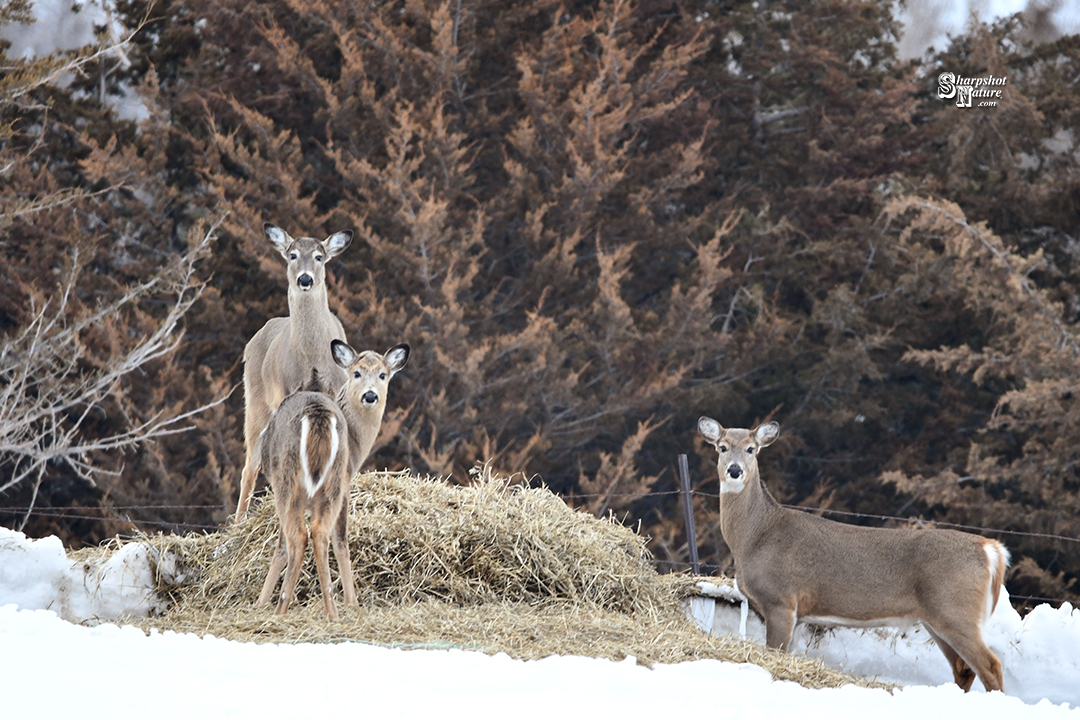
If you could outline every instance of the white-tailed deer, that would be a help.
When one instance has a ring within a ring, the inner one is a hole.
[[[735,559],[738,586],[765,620],[768,647],[788,649],[796,622],[857,627],[906,626],[920,620],[947,658],[956,683],[967,692],[977,675],[987,690],[1003,690],[1002,664],[983,641],[982,626],[996,607],[1010,555],[999,542],[959,531],[871,528],[843,524],[778,505],[760,480],[757,452],[777,439],[780,427],[771,421],[753,430],[724,428],[714,419],[703,417],[698,422],[699,433],[719,451],[721,532]]]
[[[255,447],[259,437],[270,421],[271,415],[287,394],[306,383],[312,368],[317,369],[329,392],[334,393],[345,381],[344,372],[334,363],[329,350],[331,340],[345,340],[342,324],[329,309],[325,278],[326,262],[343,252],[351,242],[352,230],[335,233],[322,242],[308,237],[294,239],[277,226],[267,223],[264,227],[265,235],[287,262],[289,316],[270,319],[249,341],[244,352],[245,425],[245,464],[242,472],[236,517],[242,519],[247,512],[260,466]]]
[[[318,372],[313,369],[311,382],[305,390],[288,395],[279,405],[257,443],[257,450],[273,491],[280,527],[277,548],[256,606],[266,605],[284,568],[286,575],[275,614],[284,614],[293,598],[309,536],[305,516],[311,516],[310,535],[325,611],[332,620],[339,618],[331,596],[328,551],[331,542],[341,577],[346,606],[358,604],[347,539],[347,512],[345,505],[348,495],[350,472],[348,423],[340,407],[320,390]]]
[[[410,352],[410,346],[404,343],[394,346],[381,355],[373,351],[357,352],[345,342],[334,340],[331,344],[331,353],[335,362],[346,371],[347,378],[338,395],[338,405],[342,410],[348,423],[349,457],[350,475],[354,475],[360,468],[370,452],[377,437],[385,409],[388,384],[391,378],[406,365]]]
[[[397,345],[382,355],[371,351],[357,352],[346,343],[334,339],[331,351],[334,360],[348,375],[335,400],[317,390],[319,374],[314,367],[308,389],[290,395],[281,402],[257,444],[261,463],[269,476],[281,529],[277,548],[256,606],[267,605],[282,571],[286,572],[276,613],[283,614],[293,598],[308,537],[304,515],[311,514],[311,537],[324,605],[330,619],[338,619],[330,594],[327,542],[331,542],[340,571],[347,606],[358,604],[347,542],[348,511],[344,507],[348,495],[349,479],[359,470],[371,450],[381,426],[389,380],[406,364],[410,351],[408,344]]]

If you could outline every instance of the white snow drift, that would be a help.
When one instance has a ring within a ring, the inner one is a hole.
[[[152,612],[158,612],[165,607],[153,591],[150,558],[152,550],[148,546],[138,543],[127,544],[107,559],[85,563],[69,560],[60,540],[53,535],[36,541],[29,539],[22,533],[0,526],[0,604],[13,603],[23,609],[41,609],[52,610],[63,619],[73,622],[116,619],[126,615],[144,616]]]
[[[350,706],[376,716],[418,717],[468,712],[473,717],[551,717],[551,693],[557,693],[559,708],[572,708],[575,717],[630,706],[639,717],[649,712],[715,712],[801,718],[858,716],[879,719],[917,716],[1080,720],[1080,609],[1041,606],[1021,620],[1004,596],[985,630],[987,642],[1004,664],[1006,695],[976,691],[965,695],[954,685],[944,659],[923,630],[814,630],[801,626],[794,639],[796,649],[846,671],[908,686],[895,694],[854,687],[813,691],[788,682],[775,682],[759,667],[704,660],[646,669],[629,660],[619,663],[581,657],[555,657],[530,663],[465,651],[395,650],[358,643],[335,645],[260,645],[170,633],[151,633],[108,625],[81,627],[61,619],[92,624],[102,620],[159,611],[164,603],[152,592],[151,548],[131,542],[107,560],[89,563],[69,561],[56,537],[34,540],[0,526],[0,677],[5,717],[35,717],[47,697],[51,716],[113,717],[150,712],[163,717],[190,717],[199,712],[259,717],[338,712]],[[740,633],[740,607],[730,590],[705,584],[711,596],[693,601],[693,617],[703,627],[713,633]],[[762,622],[750,612],[745,633],[760,642],[764,638]],[[68,663],[72,657],[88,660],[57,677],[52,669],[59,658]],[[288,678],[307,678],[299,695],[282,692]],[[345,698],[337,688],[353,688]],[[51,690],[62,683],[64,694]]]

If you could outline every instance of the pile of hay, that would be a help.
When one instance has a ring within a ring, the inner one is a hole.
[[[361,605],[438,599],[466,605],[508,600],[532,603],[563,599],[626,612],[646,609],[668,601],[665,586],[651,567],[644,539],[619,524],[574,511],[548,490],[510,485],[506,479],[488,476],[468,488],[402,473],[372,472],[356,477],[348,503],[350,552]],[[211,611],[255,602],[276,546],[279,525],[270,495],[255,503],[245,520],[215,535],[180,538],[162,535],[149,541],[164,555],[172,554],[179,563],[172,574],[188,578],[176,587],[162,587],[178,600]],[[296,593],[301,604],[317,599],[318,586],[310,547]],[[336,562],[330,557],[337,602],[341,602]]]
[[[145,629],[156,628],[243,640],[286,642],[360,641],[407,647],[459,647],[532,660],[559,653],[619,659],[634,655],[643,664],[711,658],[760,664],[777,677],[816,687],[866,682],[826,669],[821,663],[764,649],[750,643],[710,636],[696,629],[680,608],[682,599],[693,592],[693,579],[685,575],[659,576],[651,565],[644,538],[621,525],[570,509],[548,489],[522,487],[483,472],[474,485],[464,487],[402,473],[372,472],[356,477],[349,502],[349,541],[360,606],[359,612],[344,610],[336,566],[331,555],[334,598],[343,614],[339,623],[325,620],[310,550],[298,587],[297,600],[283,617],[273,615],[274,607],[254,608],[277,542],[278,526],[271,497],[255,503],[245,520],[213,535],[143,537],[161,556],[159,592],[172,600],[163,616],[133,621]]]

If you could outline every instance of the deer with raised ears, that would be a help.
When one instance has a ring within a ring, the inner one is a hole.
[[[1003,690],[1002,664],[983,641],[982,628],[997,603],[1010,555],[999,542],[959,531],[871,528],[843,524],[778,505],[760,479],[757,454],[779,436],[779,426],[771,421],[753,430],[724,428],[715,420],[702,416],[697,430],[719,453],[721,532],[735,559],[738,587],[765,619],[767,646],[788,650],[796,622],[855,627],[906,626],[920,620],[947,659],[957,685],[968,692],[977,674],[986,690]]]
[[[334,340],[330,351],[337,365],[346,372],[346,379],[333,401],[321,391],[318,371],[314,368],[307,389],[285,397],[257,442],[262,464],[269,476],[280,525],[279,542],[256,606],[268,604],[281,573],[286,572],[276,613],[283,614],[293,598],[308,537],[304,515],[311,514],[311,537],[325,609],[331,620],[338,617],[330,594],[327,542],[331,542],[342,578],[346,605],[358,604],[347,541],[348,513],[344,506],[348,495],[349,481],[359,470],[369,454],[381,427],[390,379],[406,365],[410,352],[409,344],[396,345],[381,355],[372,351],[357,352],[345,342]]]
[[[331,340],[345,340],[342,324],[329,308],[326,284],[326,263],[344,251],[352,241],[352,231],[337,232],[321,242],[311,237],[293,238],[278,226],[268,223],[264,227],[265,236],[287,262],[289,316],[270,319],[249,341],[244,352],[245,423],[244,429],[246,458],[241,478],[236,517],[242,519],[247,512],[260,466],[260,459],[254,451],[260,434],[267,426],[274,411],[289,392],[305,383],[312,368],[316,369],[332,394],[345,382],[345,374],[335,363],[329,350]]]
[[[325,612],[332,621],[339,617],[331,596],[328,545],[332,544],[341,577],[346,606],[358,606],[347,538],[347,511],[345,507],[349,489],[350,470],[348,422],[340,406],[322,391],[318,371],[313,368],[311,381],[307,387],[284,398],[257,441],[257,451],[272,488],[280,527],[278,544],[256,607],[267,605],[283,569],[286,573],[275,614],[284,614],[293,599],[309,536],[305,518],[310,515],[310,535]]]
[[[410,346],[404,343],[394,346],[381,355],[373,351],[357,352],[345,342],[334,340],[331,344],[331,353],[336,363],[346,371],[347,378],[338,395],[338,405],[342,410],[348,423],[350,475],[354,475],[360,468],[370,452],[378,435],[385,409],[389,380],[406,365],[410,352]]]

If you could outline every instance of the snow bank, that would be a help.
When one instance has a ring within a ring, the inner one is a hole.
[[[162,719],[200,717],[325,717],[353,714],[383,718],[499,718],[604,717],[614,714],[673,718],[722,717],[905,720],[913,718],[977,718],[981,720],[1080,720],[1080,711],[1043,701],[1034,707],[999,693],[963,693],[954,686],[905,688],[894,693],[851,686],[813,691],[791,682],[775,682],[762,667],[708,660],[644,668],[630,658],[620,662],[574,656],[555,656],[533,662],[458,650],[403,650],[357,643],[284,645],[244,643],[165,632],[146,635],[135,628],[104,624],[93,628],[70,625],[43,611],[28,612],[0,606],[0,676],[4,682],[4,717],[76,717],[86,720],[152,715]],[[93,658],[58,677],[56,648],[63,648],[64,658]]]
[[[108,558],[84,563],[69,561],[60,540],[54,536],[36,540],[29,539],[22,533],[0,526],[0,605],[12,603],[23,609],[46,609],[55,611],[63,619],[74,622],[115,619],[127,615],[143,616],[163,609],[164,605],[152,590],[153,584],[150,547],[137,543],[128,544]]]
[[[21,533],[0,527],[0,607],[0,614],[14,630],[0,627],[0,676],[10,688],[12,679],[3,668],[14,652],[4,632],[21,633],[21,623],[50,625],[49,633],[86,639],[102,636],[145,637],[140,630],[115,628],[87,636],[68,624],[61,631],[43,615],[15,610],[50,610],[70,622],[96,621],[160,612],[165,605],[152,591],[152,549],[140,543],[129,543],[109,558],[85,563],[68,560],[58,538],[28,539]],[[1060,609],[1041,605],[1021,620],[1004,595],[984,632],[988,644],[1003,662],[1005,689],[1015,702],[1038,703],[1040,707],[1068,703],[1080,709],[1080,611],[1065,603]],[[922,628],[865,630],[845,628],[822,629],[799,625],[793,640],[793,649],[850,673],[908,686],[903,697],[918,697],[919,686],[935,686],[935,703],[952,691],[962,696],[940,651]],[[693,599],[688,609],[701,627],[711,633],[740,635],[741,616],[738,591],[703,582],[699,587],[709,596]],[[713,660],[679,664],[680,681],[667,692],[695,687],[715,687],[710,672],[730,679],[735,693],[745,691],[743,682],[756,672],[765,679],[753,681],[773,692],[786,683],[773,683],[767,672],[755,666],[737,670]],[[746,637],[764,644],[764,625],[752,611],[745,618]],[[209,638],[205,643],[188,636],[168,641],[216,653],[224,641]],[[990,697],[976,680],[973,696]],[[617,664],[589,660],[591,670]],[[450,675],[461,678],[462,671],[455,666]],[[700,685],[687,684],[685,675],[694,678]],[[152,643],[162,643],[161,636],[151,635]],[[843,695],[846,704],[856,695]],[[1071,719],[1080,720],[1078,710]],[[669,672],[658,667],[657,674]]]
[[[1007,592],[1003,592],[995,611],[984,629],[984,640],[1003,663],[1005,692],[1032,704],[1046,698],[1055,703],[1067,703],[1080,708],[1080,611],[1067,603],[1056,609],[1048,605],[1039,606],[1022,619],[1009,602]],[[937,686],[954,683],[947,661],[921,624],[903,629],[822,628],[799,624],[793,636],[791,650],[822,661],[827,665],[860,676],[908,686],[921,685]],[[741,595],[729,588],[700,582],[698,587],[706,597],[694,600],[689,610],[700,628],[716,635],[740,635],[743,611]],[[760,617],[752,611],[746,614],[745,636],[757,643],[765,644],[765,627]],[[972,690],[983,692],[982,684],[977,679]]]

